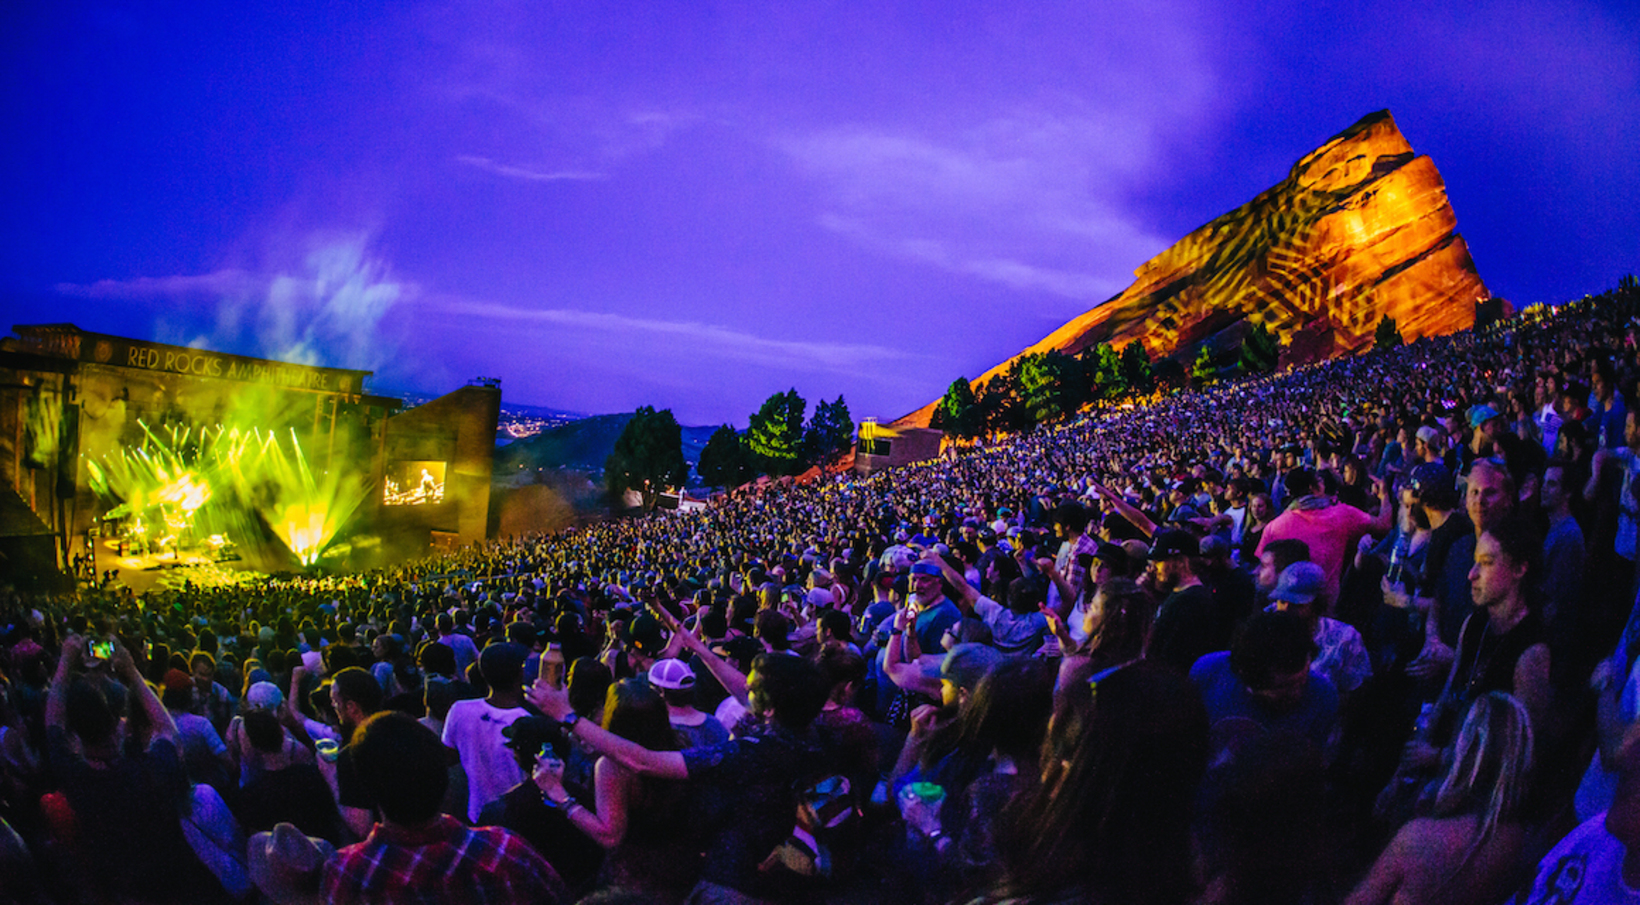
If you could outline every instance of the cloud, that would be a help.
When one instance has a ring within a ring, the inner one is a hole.
[[[824,228],[847,236],[861,243],[901,257],[922,261],[949,271],[971,275],[1015,289],[1041,291],[1068,298],[1084,300],[1106,300],[1126,286],[1126,281],[1036,265],[1014,259],[965,255],[949,243],[927,238],[894,238],[876,234],[862,221],[826,213],[818,220]]]
[[[1109,111],[1086,115],[1031,113],[994,118],[939,138],[853,125],[775,140],[775,145],[825,189],[818,224],[875,250],[1018,289],[1040,291],[1084,301],[1105,300],[1131,281],[1132,269],[1168,245],[1121,209],[1121,197],[1127,186],[1154,166],[1150,128],[1141,120]]]
[[[606,174],[596,172],[568,170],[562,171],[544,172],[498,163],[488,158],[470,155],[458,155],[455,159],[461,163],[506,177],[538,182],[573,181],[593,181],[607,178]]]
[[[205,274],[96,281],[90,284],[57,284],[58,293],[86,298],[155,303],[156,336],[198,347],[250,350],[267,358],[303,364],[371,368],[393,355],[378,328],[396,304],[417,294],[416,286],[392,279],[388,263],[368,253],[366,235],[311,236],[299,265],[259,272],[230,267]],[[201,333],[197,308],[213,304],[215,327]]]
[[[435,306],[443,313],[495,321],[622,335],[642,334],[651,340],[663,340],[672,344],[687,344],[692,351],[706,352],[719,359],[766,366],[777,366],[813,371],[853,372],[866,366],[927,359],[902,349],[868,344],[770,339],[722,326],[690,321],[672,321],[570,309],[530,309],[483,301],[447,300]]]
[[[126,300],[160,299],[181,301],[191,299],[260,293],[266,290],[269,279],[243,270],[229,268],[206,274],[159,277],[140,277],[130,280],[102,280],[89,284],[58,283],[54,288],[58,293],[91,299]]]

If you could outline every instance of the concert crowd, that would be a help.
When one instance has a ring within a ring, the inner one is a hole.
[[[1081,413],[1072,422],[969,446],[903,469],[743,488],[698,511],[653,513],[487,543],[373,572],[152,590],[85,580],[73,595],[6,593],[0,603],[0,899],[22,902],[1061,903],[1640,903],[1640,618],[1635,617],[1640,458],[1640,295],[1629,288],[1447,337]]]

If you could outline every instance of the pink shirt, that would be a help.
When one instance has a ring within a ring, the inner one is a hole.
[[[1313,509],[1297,508],[1288,510],[1271,521],[1262,535],[1257,552],[1260,556],[1269,544],[1276,540],[1293,539],[1305,542],[1309,547],[1312,561],[1322,569],[1327,578],[1328,612],[1337,601],[1345,559],[1376,519],[1351,505],[1336,503],[1324,508]]]

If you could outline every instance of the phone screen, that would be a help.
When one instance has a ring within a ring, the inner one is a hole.
[[[111,659],[113,652],[113,643],[109,641],[98,641],[94,640],[89,643],[89,654],[90,658],[100,660],[106,660]]]

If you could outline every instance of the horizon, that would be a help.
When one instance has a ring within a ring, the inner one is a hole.
[[[1183,3],[875,10],[856,15],[809,3],[772,10],[432,5],[340,10],[315,4],[244,10],[71,6],[9,11],[4,71],[9,197],[0,287],[10,324],[72,322],[88,331],[375,373],[371,391],[440,396],[481,375],[501,378],[504,403],[596,415],[666,407],[686,426],[743,425],[766,397],[793,387],[811,403],[844,395],[855,419],[893,420],[937,398],[956,376],[975,377],[1125,288],[1140,265],[1182,237],[1282,180],[1295,161],[1370,112],[1388,108],[1415,151],[1435,162],[1483,282],[1518,308],[1600,292],[1640,268],[1640,10],[1619,2],[1323,9],[1299,4]]]

